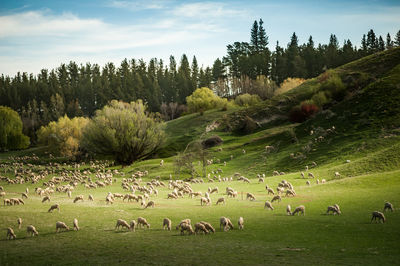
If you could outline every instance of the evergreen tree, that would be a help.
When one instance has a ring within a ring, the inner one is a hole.
[[[264,21],[260,18],[259,22],[258,33],[258,45],[261,51],[268,49],[267,44],[268,46],[268,35],[267,37],[266,32],[263,26]]]
[[[400,46],[400,30],[399,30],[396,35],[394,40],[394,44],[397,48],[398,47]]]
[[[379,36],[378,41],[378,50],[380,51],[384,51],[385,49],[385,43],[382,37],[383,36]]]
[[[389,33],[387,33],[386,40],[386,49],[390,49],[393,48],[394,44],[392,40],[391,41],[391,37]]]
[[[252,47],[255,51],[258,51],[259,49],[259,35],[258,31],[259,29],[257,21],[255,20],[253,24],[253,26],[251,30],[251,38],[250,43]]]
[[[224,78],[224,73],[225,71],[224,66],[222,62],[218,57],[214,62],[213,64],[212,71],[212,80],[214,81],[218,81],[218,79],[223,78]],[[205,87],[207,86],[203,86],[201,87]]]
[[[191,69],[191,77],[193,91],[194,90],[198,88],[198,82],[199,76],[198,78],[199,73],[199,69],[196,57],[194,55],[193,57]]]

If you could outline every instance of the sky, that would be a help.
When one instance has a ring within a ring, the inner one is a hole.
[[[135,58],[147,61],[151,58],[163,59],[167,64],[171,54],[179,61],[183,53],[191,60],[195,55],[200,65],[211,66],[216,58],[222,58],[226,53],[226,46],[236,41],[249,41],[251,25],[262,17],[269,40],[269,46],[273,50],[277,41],[285,48],[291,36],[295,31],[301,43],[305,43],[311,34],[315,43],[328,43],[330,34],[336,34],[341,45],[346,38],[359,46],[362,35],[373,29],[377,35],[385,37],[388,32],[393,37],[400,29],[400,0],[315,0],[301,1],[255,0],[239,1],[229,0],[213,1],[139,0],[135,1],[125,0],[49,0],[45,1],[31,0],[0,0],[0,74],[13,76],[18,72],[39,73],[41,69],[54,69],[65,63],[73,61],[79,64],[96,63],[102,66],[108,62],[112,62],[118,66],[124,58],[130,59]]]

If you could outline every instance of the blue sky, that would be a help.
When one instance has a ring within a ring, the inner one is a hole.
[[[0,74],[13,75],[18,71],[37,74],[42,68],[52,69],[70,61],[84,64],[88,62],[103,65],[107,62],[114,62],[117,66],[125,58],[142,58],[147,61],[154,57],[168,61],[169,55],[174,55],[178,61],[183,52],[191,59],[195,54],[201,66],[211,65],[216,58],[224,56],[226,52],[226,45],[238,41],[249,41],[250,29],[254,20],[263,19],[272,50],[277,40],[285,47],[294,31],[298,35],[301,43],[306,42],[310,34],[315,42],[328,43],[330,33],[335,33],[341,44],[345,38],[350,40],[358,46],[362,35],[372,28],[379,35],[385,36],[389,32],[393,37],[400,28],[400,1],[386,0],[365,0],[353,1],[349,0],[289,1],[267,0],[229,1],[225,0],[213,1],[141,0],[137,1],[121,0],[99,0],[95,1],[51,0],[45,1],[1,0],[0,7]]]

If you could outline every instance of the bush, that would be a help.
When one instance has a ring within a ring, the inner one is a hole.
[[[97,111],[95,115],[85,128],[81,144],[88,152],[113,156],[118,163],[129,164],[133,162],[147,157],[154,153],[160,146],[164,139],[163,123],[160,118],[146,111],[146,107],[141,100],[129,103],[113,100],[110,104]]]
[[[49,123],[47,126],[43,126],[37,131],[38,141],[40,144],[47,145],[50,151],[55,154],[69,157],[78,155],[80,150],[80,146],[79,144],[82,137],[82,132],[84,127],[88,124],[89,120],[88,118],[81,117],[77,117],[70,119],[65,115],[64,117],[60,117],[57,122],[54,121]]]
[[[217,146],[223,143],[223,140],[218,136],[213,136],[205,140],[201,143],[203,147],[207,149],[212,147]]]
[[[303,122],[313,115],[317,113],[319,109],[317,105],[307,102],[305,102],[298,106],[293,107],[289,115],[289,118],[291,122],[299,123]]]
[[[257,95],[246,94],[248,93],[244,94],[243,94],[236,97],[234,101],[236,105],[243,106],[251,106],[260,102],[261,100],[259,96]]]
[[[299,78],[287,78],[281,83],[280,87],[276,90],[274,94],[277,95],[279,95],[289,91],[294,88],[300,85],[305,82],[305,79]]]
[[[204,112],[204,111],[216,108],[222,108],[226,103],[227,105],[227,99],[224,99],[219,97],[212,92],[209,88],[203,87],[195,90],[192,95],[186,97],[187,105],[190,113],[199,112]]]
[[[330,102],[330,100],[329,96],[326,95],[326,92],[320,91],[311,98],[311,101],[319,107],[321,107],[325,104],[329,102]]]
[[[339,76],[335,74],[332,73],[321,85],[321,89],[325,91],[332,96],[332,98],[338,101],[342,100],[346,94],[346,87]]]
[[[0,151],[19,149],[23,149],[27,148],[30,144],[29,138],[22,133],[22,122],[20,117],[18,113],[10,108],[4,106],[0,106]]]

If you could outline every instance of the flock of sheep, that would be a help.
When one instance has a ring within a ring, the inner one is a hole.
[[[105,198],[105,204],[112,204],[118,199],[129,202],[137,201],[143,209],[156,207],[155,200],[150,200],[150,196],[158,197],[158,190],[162,187],[171,190],[167,195],[167,199],[175,200],[187,196],[191,198],[200,197],[200,206],[210,206],[212,202],[210,195],[219,193],[218,187],[209,187],[206,192],[194,191],[191,184],[204,183],[204,179],[192,179],[187,181],[171,179],[167,185],[158,179],[153,179],[144,184],[142,178],[148,175],[147,171],[138,171],[126,179],[124,172],[105,170],[109,165],[98,162],[90,162],[90,168],[81,173],[79,164],[72,165],[73,170],[69,170],[56,163],[35,169],[36,166],[15,162],[11,165],[1,165],[5,172],[14,171],[15,179],[1,177],[1,180],[13,184],[31,183],[36,184],[42,181],[42,186],[35,187],[35,194],[41,198],[42,203],[51,202],[52,195],[56,193],[65,193],[70,199],[76,187],[80,184],[89,190],[109,186],[116,182],[115,175],[121,175],[121,188],[130,193],[108,193]],[[293,184],[283,179],[275,190],[267,185],[265,187],[267,194],[273,196],[271,201],[265,201],[264,209],[274,210],[272,203],[282,201],[282,197],[297,197]],[[190,219],[184,219],[175,227],[183,234],[215,233],[215,229],[210,223],[203,221],[194,224],[193,228]],[[150,225],[145,218],[139,216],[138,220],[133,220],[129,223],[122,219],[118,219],[114,229],[125,228],[134,231],[138,227],[150,228]],[[21,193],[21,197],[5,198],[6,193],[0,185],[0,196],[4,197],[3,204],[8,206],[25,204],[24,199],[29,199],[29,188]],[[222,173],[221,168],[213,172],[214,177],[208,176],[209,183],[214,183],[214,179],[220,182],[229,182],[235,179],[246,183],[251,183],[249,179],[237,173],[229,178],[223,178],[217,173]],[[226,187],[225,193],[226,197],[219,197],[214,205],[226,204],[228,198],[237,198],[239,192],[230,187]],[[292,211],[291,206],[287,204],[286,211],[287,215],[305,215],[305,205],[298,206]],[[220,217],[220,229],[227,231],[234,228],[230,219],[226,217]],[[341,211],[338,203],[327,207],[326,214],[340,215]],[[382,212],[373,211],[371,221],[385,222],[386,218]],[[37,236],[38,232],[34,225],[27,225],[27,235]],[[64,222],[58,221],[56,225],[56,232],[70,229]],[[171,231],[172,223],[170,219],[164,218],[162,227]],[[15,239],[16,235],[10,226],[7,230],[7,239]],[[60,211],[60,204],[56,203],[51,205],[47,212]],[[85,197],[77,194],[71,202],[76,203],[85,201]],[[256,197],[253,193],[247,192],[245,200],[256,201]],[[394,210],[392,203],[386,202],[383,210]],[[238,220],[239,229],[244,229],[244,220],[242,216]],[[265,174],[257,176],[260,184],[265,182]],[[74,230],[79,230],[78,221],[75,217],[73,221]],[[285,172],[273,171],[272,175],[285,175]],[[22,226],[22,218],[17,218],[18,228]],[[94,197],[90,194],[86,197],[90,201],[94,201]],[[315,178],[314,174],[309,172],[308,177]],[[160,161],[160,167],[164,166],[164,160]],[[301,171],[301,176],[305,179],[305,174]],[[43,180],[53,175],[47,182]],[[341,176],[337,171],[334,176]],[[326,183],[325,178],[320,183]],[[271,149],[272,145],[265,148]],[[93,174],[97,180],[93,180]],[[317,164],[313,162],[314,168]],[[307,180],[307,185],[311,184]]]

